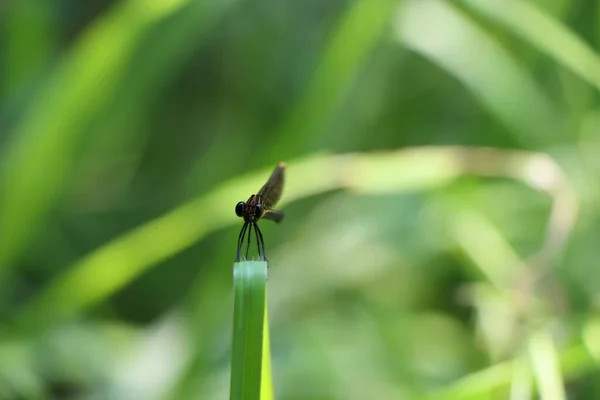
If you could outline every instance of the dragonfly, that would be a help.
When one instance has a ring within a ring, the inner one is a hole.
[[[252,194],[246,202],[241,201],[236,204],[235,209],[236,216],[243,218],[244,224],[241,230],[238,238],[236,262],[240,261],[241,254],[246,234],[247,234],[247,245],[244,259],[248,259],[248,254],[251,243],[252,229],[254,232],[257,243],[258,256],[260,261],[267,261],[265,252],[264,239],[257,222],[261,219],[270,220],[278,223],[282,221],[284,214],[282,211],[274,209],[281,196],[284,182],[284,171],[286,166],[284,162],[280,162],[276,167],[265,184],[260,189],[256,194]]]

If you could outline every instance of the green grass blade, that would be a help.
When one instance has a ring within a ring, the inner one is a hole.
[[[529,343],[529,349],[530,359],[534,375],[536,379],[541,398],[547,400],[563,400],[567,398],[565,392],[562,374],[560,369],[557,351],[549,333],[545,331],[541,331],[531,336]]]
[[[482,1],[462,0],[460,2],[465,4],[474,10],[503,25],[506,29],[530,44],[576,74],[596,88],[600,90],[600,56],[581,38],[566,26],[530,1],[510,0],[500,2],[493,0]]]
[[[265,291],[265,305],[264,309],[263,332],[262,358],[261,393],[261,400],[274,400],[274,393],[273,389],[271,368],[270,345],[269,332],[268,309],[267,295]]]
[[[278,131],[276,141],[270,156],[278,159],[290,149],[305,149],[309,147],[317,148],[324,135],[328,134],[323,130],[342,102],[345,96],[361,71],[368,57],[384,33],[394,9],[398,6],[397,2],[389,0],[380,1],[358,0],[350,3],[348,9],[341,17],[337,27],[335,28],[305,92],[293,109],[289,118]]]
[[[445,399],[450,400],[490,398],[495,393],[501,393],[509,389],[514,375],[514,367],[523,368],[519,360],[512,360],[500,363],[485,369],[465,376],[443,390],[435,392],[424,398],[432,400],[438,400]],[[597,365],[599,354],[591,348],[600,349],[599,341],[596,336],[587,343],[588,348],[580,343],[561,350],[557,360],[558,366],[552,368],[560,368],[565,379],[579,378]],[[533,382],[536,386],[532,389],[537,393],[540,389],[537,382]],[[530,371],[532,364],[525,364]]]
[[[263,327],[266,331],[267,325],[265,319],[267,263],[256,261],[245,261],[234,264],[234,320],[232,346],[230,400],[257,400],[261,398],[261,383],[263,351]]]
[[[163,0],[154,2],[151,7],[138,0],[131,0],[120,3],[96,21],[75,45],[55,73],[39,90],[34,100],[27,106],[22,119],[16,126],[12,135],[14,139],[0,156],[0,238],[0,268],[10,265],[24,249],[27,242],[48,211],[59,197],[64,186],[73,172],[78,155],[78,146],[84,135],[86,126],[101,109],[111,102],[126,65],[130,62],[136,46],[146,31],[178,10],[185,2],[178,0]]]
[[[506,126],[511,128],[511,132],[522,142],[547,143],[563,136],[564,121],[562,116],[528,71],[488,32],[461,12],[450,2],[434,0],[407,1],[400,10],[396,30],[398,40],[411,49],[444,69],[462,83],[487,110]],[[431,25],[440,27],[423,35],[423,27]],[[515,97],[521,101],[515,102]]]
[[[56,50],[58,35],[58,24],[49,16],[52,12],[52,4],[44,1],[16,2],[4,10],[3,22],[4,26],[3,33],[5,33],[0,39],[0,45],[6,50],[6,55],[3,59],[3,67],[0,73],[3,91],[8,95],[8,103],[14,101],[14,95],[18,95],[19,91],[28,84],[28,80],[40,73],[48,65],[52,52]],[[28,23],[32,15],[36,15],[35,23]],[[3,107],[7,105],[3,100]]]

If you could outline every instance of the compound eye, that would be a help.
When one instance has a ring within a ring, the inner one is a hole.
[[[254,215],[256,220],[257,220],[262,217],[263,211],[262,205],[258,204],[255,206],[255,210]]]
[[[243,211],[245,204],[244,202],[238,202],[235,208],[235,212],[238,217],[242,217],[243,215]]]

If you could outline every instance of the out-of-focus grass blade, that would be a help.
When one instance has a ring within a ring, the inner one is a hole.
[[[22,89],[25,82],[34,75],[38,74],[46,67],[52,52],[55,48],[57,39],[56,24],[53,20],[51,10],[51,2],[37,1],[16,2],[8,6],[4,7],[2,19],[4,24],[3,34],[0,38],[0,44],[6,53],[3,59],[3,63],[0,94],[7,95],[9,107],[13,96]]]
[[[141,0],[123,1],[101,18],[85,34],[55,73],[41,89],[24,113],[20,124],[16,126],[12,142],[5,148],[0,160],[0,259],[0,266],[10,265],[24,248],[34,230],[58,196],[73,169],[79,145],[87,124],[99,109],[107,104],[119,81],[119,77],[130,58],[140,37],[151,25],[168,16],[181,7],[186,0],[160,0],[149,3]]]
[[[600,56],[580,38],[565,26],[537,6],[533,1],[509,0],[500,2],[495,0],[459,0],[459,3],[464,3],[474,10],[483,14],[506,27],[512,33],[527,41],[539,50],[553,58],[559,63],[568,68],[597,89],[600,89]]]
[[[265,304],[264,309],[263,332],[262,362],[261,385],[261,400],[274,400],[274,392],[272,378],[271,366],[270,343],[268,309],[267,293],[265,290]]]
[[[487,32],[458,10],[450,2],[442,0],[412,0],[404,2],[400,10],[397,25],[397,38],[413,50],[430,59],[461,81],[487,109],[515,133],[523,143],[548,143],[564,134],[565,122],[552,104],[535,82],[507,51]],[[436,26],[437,29],[423,30],[423,26]]]
[[[520,258],[515,250],[503,236],[499,230],[490,220],[480,213],[463,209],[459,209],[450,216],[450,229],[452,237],[459,247],[494,287],[502,292],[514,287],[519,277],[527,271],[528,267]]]
[[[119,174],[111,174],[109,187],[104,186],[104,190],[108,191],[115,187],[124,189],[128,184],[137,170],[142,151],[148,138],[146,125],[152,123],[147,116],[152,103],[163,86],[176,77],[182,65],[193,51],[204,43],[205,39],[214,26],[238,0],[218,1],[220,2],[204,1],[191,2],[161,24],[159,36],[153,30],[141,42],[135,53],[135,62],[130,64],[127,72],[122,77],[110,104],[91,125],[88,137],[94,137],[94,143],[88,147],[83,167],[85,169],[85,162],[92,160],[93,166],[104,164],[110,165],[121,152],[125,153],[124,162],[120,163]],[[148,40],[153,44],[148,48]],[[82,180],[88,178],[83,174]]]
[[[516,362],[512,360],[494,365],[484,370],[473,373],[459,380],[443,390],[436,392],[425,398],[433,400],[451,400],[486,399],[509,389],[515,368],[523,367],[523,363],[517,367]],[[600,352],[591,352],[588,343],[574,345],[560,352],[557,362],[566,378],[573,378],[587,374],[597,367]],[[600,341],[596,335],[592,340],[592,347],[600,350]],[[541,390],[536,376],[535,387],[535,391]],[[530,370],[531,364],[527,365]]]
[[[513,361],[513,372],[510,390],[510,399],[517,400],[529,400],[533,399],[532,392],[532,379],[527,360],[524,356]]]
[[[260,186],[271,171],[270,167],[262,171],[226,182],[208,194],[194,199],[159,217],[117,238],[89,254],[59,276],[18,313],[17,328],[33,328],[52,324],[63,318],[72,317],[82,310],[101,301],[123,287],[151,267],[191,245],[212,231],[234,224],[238,220],[232,210],[231,199],[236,199]],[[314,157],[288,162],[287,179],[289,183],[280,204],[337,189],[346,189],[364,193],[397,193],[430,189],[442,186],[464,174],[503,176],[518,180],[539,190],[545,190],[555,199],[571,190],[556,164],[548,157],[540,154],[486,149],[472,149],[456,147],[430,147],[391,152]],[[540,171],[550,179],[541,181],[537,178]]]
[[[563,381],[560,370],[557,351],[548,332],[542,331],[532,335],[529,341],[529,353],[532,367],[540,395],[542,400],[562,400],[566,399],[566,395]]]
[[[303,144],[308,143],[317,147],[315,142],[322,134],[328,120],[335,112],[347,91],[360,71],[369,54],[380,38],[388,25],[393,10],[397,7],[399,2],[391,0],[357,0],[349,3],[349,9],[344,13],[332,35],[321,60],[305,92],[292,111],[290,117],[279,130],[276,141],[273,147],[271,156],[278,159],[289,149],[308,149]]]
[[[328,41],[324,47],[322,56],[303,92],[283,123],[277,127],[273,135],[274,138],[261,153],[261,159],[268,159],[278,161],[287,154],[297,154],[309,152],[310,149],[322,148],[321,144],[327,141],[330,130],[326,129],[328,123],[343,102],[346,95],[363,69],[371,53],[379,41],[383,37],[393,11],[400,3],[395,0],[355,0],[347,3],[347,8],[340,17]],[[203,175],[212,164],[208,156],[198,160],[194,169]]]
[[[267,263],[256,261],[246,261],[234,263],[234,277],[233,281],[234,293],[234,323],[233,327],[230,396],[230,400],[261,400],[261,378],[263,370],[263,329],[269,329],[265,319],[266,297]],[[266,384],[264,389],[268,389]]]

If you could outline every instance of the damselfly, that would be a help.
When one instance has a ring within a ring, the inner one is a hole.
[[[245,256],[247,260],[251,241],[252,232],[248,231],[248,227],[254,230],[257,243],[258,255],[260,260],[266,261],[265,249],[263,237],[257,223],[260,218],[274,221],[278,223],[283,219],[284,215],[282,211],[273,209],[273,208],[279,200],[283,189],[285,164],[280,162],[271,175],[268,180],[256,194],[251,195],[249,199],[245,202],[239,202],[235,208],[236,215],[243,218],[244,224],[241,230],[238,238],[237,255],[236,261],[239,261],[246,233],[247,233],[247,246]]]

